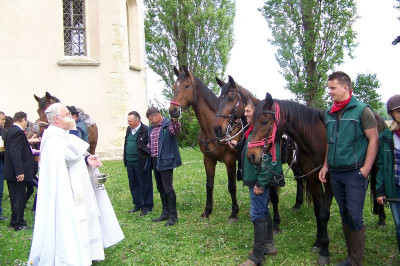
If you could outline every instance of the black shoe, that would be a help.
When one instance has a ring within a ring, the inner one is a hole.
[[[129,213],[133,213],[138,211],[142,209],[140,208],[135,206],[133,209],[128,211]]]
[[[21,227],[17,227],[13,228],[16,230],[14,231],[19,231],[24,230],[22,231],[31,230],[33,229],[33,227],[23,226],[19,226]]]
[[[0,221],[5,221],[9,218],[8,217],[0,215]]]
[[[142,213],[141,211],[140,216],[144,216],[148,215],[150,211],[146,210],[142,210]]]

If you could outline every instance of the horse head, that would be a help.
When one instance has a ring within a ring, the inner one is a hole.
[[[266,98],[258,103],[254,111],[252,119],[253,123],[253,128],[251,136],[248,143],[247,158],[251,164],[256,164],[260,165],[262,161],[263,157],[271,148],[274,144],[276,138],[281,137],[276,135],[277,129],[279,122],[279,105],[273,101],[272,96],[268,93],[266,93]]]
[[[170,103],[169,111],[171,118],[177,118],[180,116],[182,109],[186,108],[195,102],[196,98],[195,88],[196,84],[196,80],[192,73],[188,70],[186,66],[183,66],[183,72],[181,72],[174,66],[174,72],[177,77],[177,79],[173,87],[173,91],[174,93]]]
[[[242,124],[242,119],[244,122],[244,109],[246,102],[249,98],[249,92],[241,86],[235,82],[235,81],[230,75],[227,83],[216,78],[217,83],[221,88],[221,94],[218,100],[218,110],[213,125],[214,130],[217,136],[218,137],[229,136],[236,125],[237,124]]]
[[[34,96],[34,97],[38,103],[38,108],[37,112],[39,116],[40,134],[41,136],[43,133],[44,129],[48,127],[48,122],[47,117],[45,113],[45,111],[51,104],[55,103],[60,102],[60,100],[54,96],[53,96],[48,92],[47,91],[44,97],[39,97],[35,95]]]

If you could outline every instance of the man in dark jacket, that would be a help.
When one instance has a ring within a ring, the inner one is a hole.
[[[22,112],[18,112],[13,116],[14,123],[7,133],[5,141],[4,172],[4,179],[7,180],[11,205],[12,214],[10,224],[16,231],[30,229],[24,219],[24,212],[26,200],[26,183],[33,181],[33,173],[34,161],[30,146],[24,132],[26,129],[28,122],[26,113]]]
[[[8,218],[2,215],[2,202],[4,187],[4,180],[3,176],[4,162],[4,142],[7,131],[4,127],[5,121],[5,113],[0,111],[0,221],[4,221]]]
[[[149,127],[141,123],[141,118],[138,112],[133,111],[128,114],[128,128],[127,126],[124,147],[124,157],[123,155],[124,164],[127,169],[130,189],[133,200],[134,208],[128,212],[131,213],[142,210],[141,216],[147,215],[153,209],[153,189],[151,171],[152,170],[146,169],[146,162],[149,157],[149,150],[147,146],[148,142],[148,133]]]
[[[157,108],[152,107],[147,110],[146,115],[152,125],[150,126],[149,133],[149,145],[152,165],[154,170],[154,174],[163,207],[161,216],[159,218],[152,220],[155,222],[168,220],[164,226],[169,226],[173,225],[177,222],[176,195],[173,186],[173,169],[181,165],[182,164],[177,141],[176,136],[181,130],[181,126],[178,120],[176,119],[171,120],[162,116]]]

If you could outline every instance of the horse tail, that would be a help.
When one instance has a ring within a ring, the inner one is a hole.
[[[90,147],[89,145],[89,150],[90,154],[94,155],[95,154],[95,150],[97,145],[98,137],[98,129],[96,124],[95,123],[89,126],[88,127],[88,140]]]

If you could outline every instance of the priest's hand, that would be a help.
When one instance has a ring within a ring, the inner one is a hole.
[[[24,179],[24,174],[20,174],[22,175],[17,175],[16,178],[18,182],[22,182]]]
[[[98,158],[98,157],[94,155],[91,155],[87,157],[87,162],[92,168],[96,168],[102,166],[102,164]]]
[[[65,117],[64,120],[66,126],[68,130],[76,130],[76,123],[74,119],[70,117]]]

